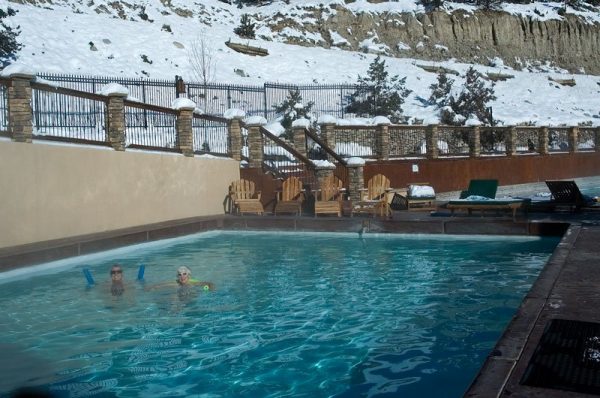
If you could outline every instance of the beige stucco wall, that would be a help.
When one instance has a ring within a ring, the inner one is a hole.
[[[230,181],[239,178],[239,162],[229,159],[197,157],[191,158],[176,154],[166,154],[132,151],[118,152],[111,149],[80,146],[55,145],[44,143],[31,144],[0,141],[0,248],[106,231],[129,227],[197,216],[220,214],[224,213],[223,204]]]

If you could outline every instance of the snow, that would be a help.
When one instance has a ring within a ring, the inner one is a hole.
[[[258,125],[263,126],[267,124],[267,120],[264,117],[260,116],[250,116],[244,120],[244,124],[254,126]]]
[[[350,166],[363,166],[365,165],[365,161],[363,158],[357,157],[351,157],[347,159],[347,165]]]
[[[324,114],[324,115],[319,116],[318,120],[317,118],[317,123],[320,124],[337,124],[337,118],[331,115]]]
[[[338,34],[331,35],[334,45],[331,49],[284,44],[282,35],[300,35],[316,43],[324,40],[320,34],[289,27],[281,32],[272,31],[261,21],[257,21],[257,39],[242,41],[266,49],[270,54],[264,57],[241,54],[224,45],[228,39],[239,39],[233,32],[243,13],[260,15],[265,20],[276,20],[278,13],[289,16],[293,11],[301,23],[304,8],[323,5],[324,15],[334,15],[336,5],[346,7],[356,14],[422,12],[424,7],[412,0],[403,0],[372,4],[365,0],[344,4],[344,0],[324,0],[318,1],[290,0],[288,5],[279,1],[260,7],[238,7],[216,0],[205,0],[194,4],[181,0],[164,2],[190,11],[190,17],[180,17],[159,0],[144,0],[145,10],[149,20],[140,20],[139,9],[124,7],[122,20],[107,0],[88,2],[65,0],[58,2],[44,2],[39,6],[0,0],[0,7],[5,8],[9,6],[18,12],[7,20],[10,26],[20,26],[19,42],[23,45],[16,62],[2,71],[2,77],[12,73],[35,72],[139,78],[172,79],[177,75],[190,82],[194,75],[190,54],[193,42],[201,36],[211,49],[216,66],[213,81],[218,83],[262,86],[265,82],[296,84],[316,84],[355,83],[359,75],[364,76],[377,53],[385,53],[386,47],[378,43],[376,35],[364,42],[368,54],[341,50],[347,40]],[[498,58],[474,66],[481,73],[505,73],[515,77],[494,84],[496,99],[490,103],[494,118],[504,125],[524,124],[556,126],[585,124],[600,126],[600,77],[582,74],[573,75],[543,62],[524,63],[521,71],[509,68]],[[429,98],[431,85],[437,81],[437,74],[423,71],[417,64],[429,63],[457,71],[461,76],[452,76],[457,86],[464,82],[464,74],[471,65],[450,60],[431,62],[382,56],[391,75],[406,77],[406,87],[412,91],[402,106],[404,115],[425,124],[439,123],[439,109],[422,100]],[[563,19],[557,12],[565,2],[536,2],[528,4],[502,4],[503,11],[528,16],[533,20]],[[568,13],[582,15],[588,23],[600,23],[600,13],[577,11],[567,6]],[[444,2],[446,11],[461,9],[470,14],[475,8],[467,4]],[[549,76],[560,79],[575,79],[576,85],[570,88],[548,80]],[[398,43],[398,49],[408,49],[408,44]],[[443,48],[436,46],[441,56],[445,53]],[[244,75],[236,74],[236,70],[244,70]],[[164,30],[163,25],[168,25],[171,32]]]
[[[324,169],[334,169],[336,168],[335,164],[332,163],[326,160],[312,160],[312,162],[317,168]]]
[[[299,118],[301,119],[297,119],[292,122],[292,127],[300,127],[309,128],[311,125],[311,121],[305,118]]]
[[[196,104],[191,100],[187,98],[181,97],[180,98],[176,98],[172,103],[172,108],[176,110],[188,109],[193,110],[196,108]]]
[[[109,96],[117,95],[118,96],[124,96],[124,97],[128,96],[129,91],[128,88],[120,84],[116,83],[110,83],[100,88],[102,89],[98,90],[98,94]]]
[[[223,115],[225,119],[242,119],[246,117],[246,113],[245,111],[240,109],[231,108],[227,110],[226,110]]]
[[[22,63],[13,63],[5,68],[0,72],[0,76],[5,77],[9,77],[13,75],[35,76],[35,71],[27,65]]]

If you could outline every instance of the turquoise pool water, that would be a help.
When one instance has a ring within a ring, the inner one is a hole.
[[[17,386],[37,386],[61,397],[106,396],[130,397],[187,396],[228,397],[355,397],[359,396],[458,397],[463,394],[555,247],[559,239],[535,238],[368,235],[360,240],[357,234],[234,233],[218,232],[123,249],[34,269],[28,274],[17,272],[0,275],[0,348],[3,353],[0,363],[0,393],[6,395]],[[175,286],[157,287],[160,282],[173,281],[179,265],[189,265],[194,278],[211,281],[217,288],[213,291],[179,291]],[[115,261],[122,264],[127,285],[123,296],[110,295],[108,270]],[[89,267],[98,285],[88,289],[82,268]],[[145,283],[135,282],[139,264],[146,264]]]

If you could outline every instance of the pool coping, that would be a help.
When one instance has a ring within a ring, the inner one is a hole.
[[[264,216],[238,216],[226,215],[195,217],[90,234],[0,249],[0,272],[67,258],[94,253],[126,246],[214,230],[276,230],[299,231],[356,232],[364,228],[367,233],[398,233],[447,234],[546,235],[559,236],[563,234],[568,224],[563,221],[550,221],[520,220],[515,222],[505,218],[437,217],[430,217],[427,213],[410,218],[399,220],[385,220],[373,218],[355,217],[332,218],[328,217]]]

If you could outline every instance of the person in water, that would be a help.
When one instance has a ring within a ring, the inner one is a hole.
[[[110,272],[111,282],[111,288],[110,288],[112,296],[122,296],[125,290],[123,276],[123,272],[122,267],[118,264],[114,264],[111,268]]]
[[[176,281],[178,285],[182,287],[187,286],[201,286],[205,290],[214,290],[214,285],[210,282],[200,281],[192,278],[192,274],[190,269],[186,266],[182,266],[177,269],[177,277]]]

